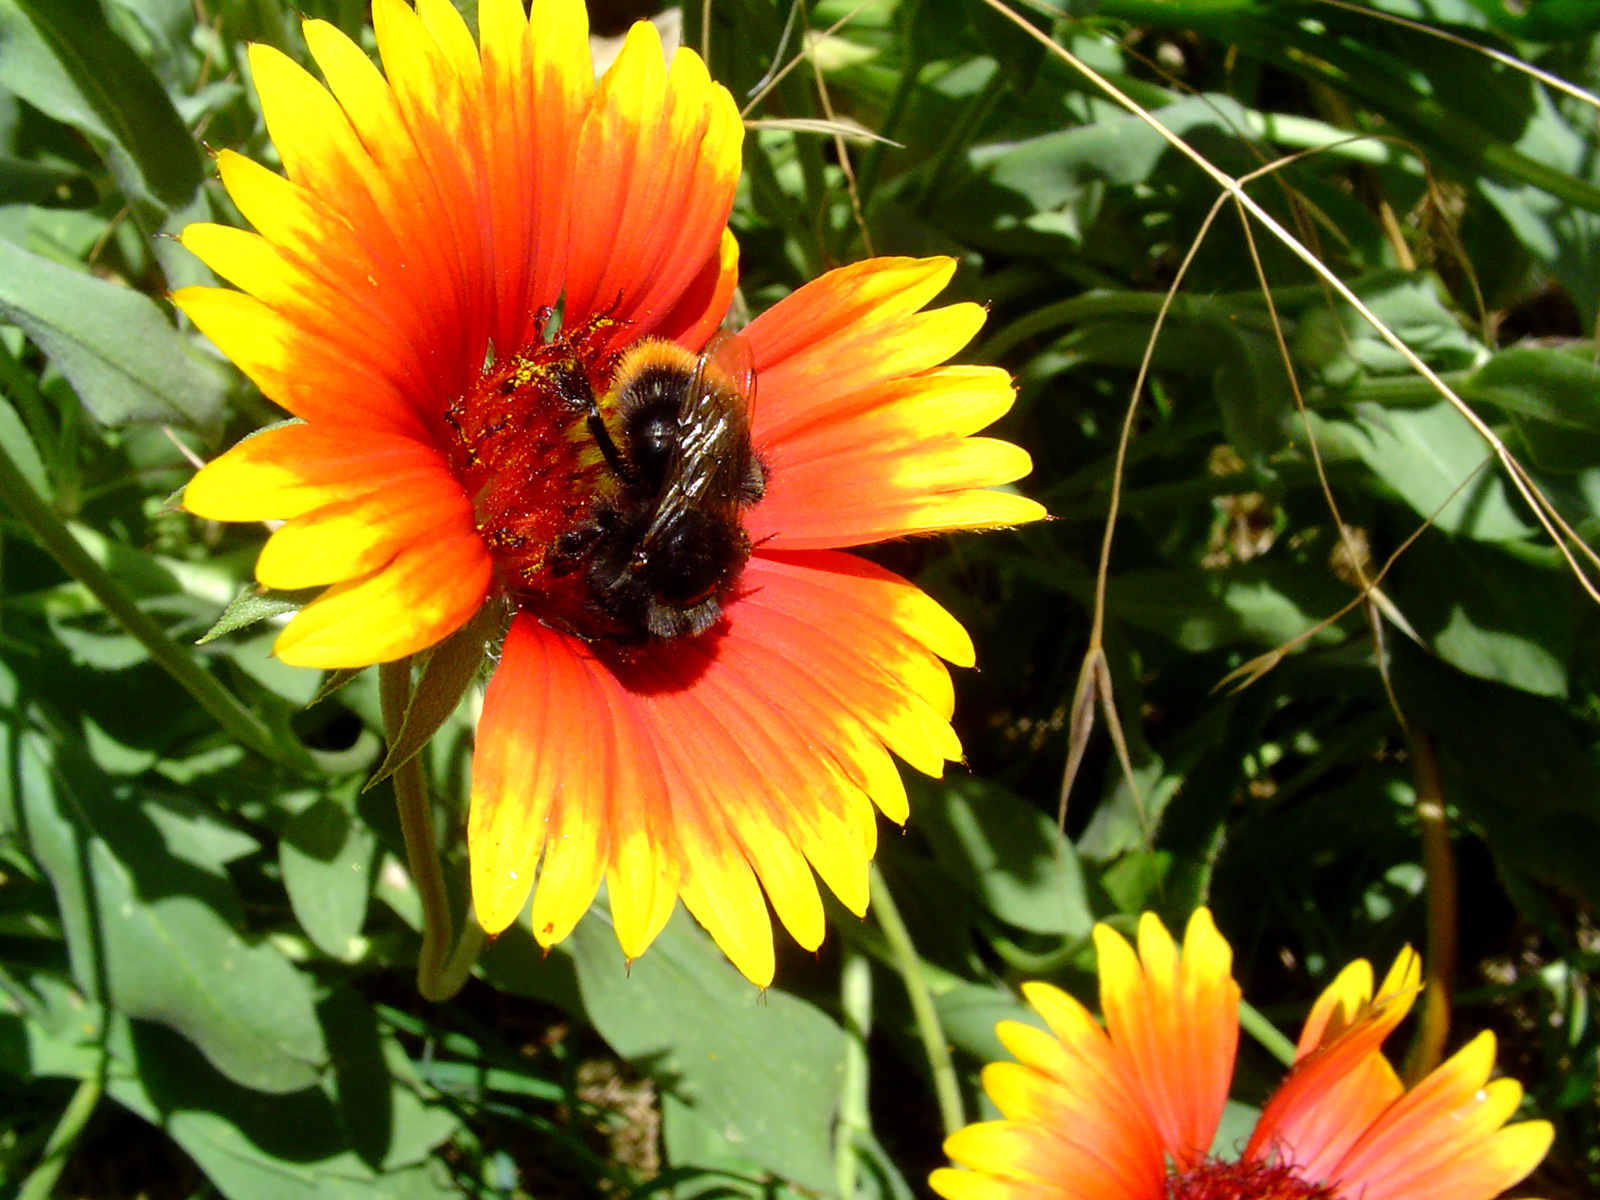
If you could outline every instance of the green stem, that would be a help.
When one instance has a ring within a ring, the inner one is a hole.
[[[410,876],[418,894],[422,920],[422,943],[418,958],[417,989],[422,998],[436,1002],[450,999],[463,985],[482,942],[482,932],[469,917],[460,942],[452,954],[453,920],[434,836],[422,755],[413,755],[389,777],[395,792]],[[410,657],[379,665],[380,697],[386,737],[393,746],[404,723],[411,696],[411,661]]]
[[[869,1071],[867,1040],[870,1034],[873,996],[871,963],[867,956],[855,946],[845,946],[841,976],[841,1011],[846,1039],[839,1113],[835,1136],[836,1193],[840,1200],[854,1200],[857,1188],[858,1166],[858,1145],[870,1128],[868,1101]]]
[[[947,1136],[953,1135],[966,1124],[962,1099],[954,1066],[932,996],[923,974],[921,960],[879,868],[875,863],[870,870],[870,892],[872,906],[893,954],[896,966],[906,987],[919,1035],[928,1061],[943,1126]]]
[[[1419,1025],[1402,1071],[1402,1078],[1412,1087],[1440,1063],[1450,1030],[1452,995],[1458,952],[1459,902],[1457,872],[1437,756],[1431,736],[1422,729],[1409,729],[1416,780],[1416,813],[1421,837],[1427,931],[1424,984]]]
[[[235,740],[271,760],[304,771],[310,763],[274,738],[266,726],[223,686],[179,647],[77,540],[67,523],[38,495],[6,452],[0,447],[0,500],[69,575],[85,587],[103,607]]]
[[[461,934],[445,966],[436,989],[442,994],[439,998],[447,998],[458,992],[465,983],[485,943],[485,934],[473,915],[469,912],[464,919]]]
[[[1239,1010],[1240,1025],[1260,1045],[1286,1066],[1293,1066],[1296,1050],[1295,1044],[1254,1007],[1241,999]]]
[[[59,1119],[46,1145],[41,1159],[23,1183],[17,1194],[17,1200],[48,1200],[74,1146],[103,1095],[104,1082],[100,1071],[81,1082]]]
[[[19,410],[26,427],[37,445],[43,448],[43,456],[49,464],[49,473],[54,481],[63,464],[61,439],[47,415],[47,405],[33,375],[26,370],[0,338],[0,384]]]

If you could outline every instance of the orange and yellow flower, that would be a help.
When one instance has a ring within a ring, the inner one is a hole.
[[[1264,1109],[1249,1141],[1235,1162],[1214,1157],[1212,1147],[1231,1083],[1238,1032],[1239,989],[1231,977],[1231,951],[1203,908],[1191,918],[1181,950],[1152,913],[1140,920],[1137,953],[1113,929],[1096,928],[1104,1028],[1073,998],[1047,984],[1026,984],[1025,995],[1051,1032],[1010,1021],[997,1027],[1004,1045],[1020,1061],[989,1064],[982,1084],[1006,1119],[967,1126],[946,1141],[947,1153],[970,1170],[939,1169],[930,1183],[947,1200],[1470,1200],[1489,1200],[1526,1177],[1547,1153],[1553,1134],[1547,1121],[1505,1124],[1520,1104],[1522,1089],[1513,1079],[1492,1079],[1494,1035],[1484,1032],[1408,1092],[1382,1053],[1382,1043],[1407,1014],[1421,982],[1416,953],[1404,950],[1375,994],[1373,970],[1365,960],[1349,965],[1318,1000],[1305,1024],[1291,1072]]]
[[[374,0],[373,20],[384,73],[331,24],[306,21],[305,38],[325,85],[272,48],[253,47],[249,63],[286,177],[226,150],[217,157],[222,183],[256,233],[201,223],[182,242],[239,289],[186,288],[173,300],[266,394],[300,420],[249,438],[199,472],[185,493],[189,511],[220,520],[283,520],[259,556],[257,578],[272,589],[326,588],[283,628],[275,650],[286,663],[337,669],[394,661],[440,643],[491,601],[513,610],[478,732],[468,833],[476,916],[491,934],[515,920],[533,890],[532,928],[546,946],[566,936],[604,882],[623,952],[641,954],[681,898],[747,977],[766,984],[774,969],[768,903],[801,946],[819,945],[824,916],[813,872],[853,911],[864,912],[877,809],[901,822],[907,803],[892,755],[931,775],[959,756],[947,663],[970,664],[973,646],[958,623],[916,587],[844,550],[896,536],[1028,522],[1043,510],[999,486],[1028,472],[1028,456],[1008,443],[971,436],[1009,409],[1014,393],[1003,371],[942,365],[973,337],[984,317],[973,303],[922,311],[953,274],[950,260],[875,259],[834,271],[774,306],[741,333],[756,384],[750,434],[766,475],[764,496],[741,512],[749,561],[720,595],[720,619],[701,635],[622,639],[594,615],[583,572],[560,562],[608,482],[604,448],[552,379],[579,379],[614,422],[613,372],[627,348],[653,337],[697,355],[722,323],[737,281],[737,248],[726,228],[740,167],[742,125],[734,102],[691,51],[666,59],[652,26],[635,25],[614,65],[596,82],[580,0],[483,0],[478,45],[448,0]]]

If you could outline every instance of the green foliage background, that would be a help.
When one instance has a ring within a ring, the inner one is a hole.
[[[1215,181],[982,0],[720,1],[681,15],[690,45],[709,37],[713,72],[743,98],[804,47],[810,54],[758,100],[735,218],[752,312],[832,266],[873,252],[958,255],[957,294],[992,306],[971,358],[1011,369],[1021,397],[1000,430],[1035,454],[1027,490],[1058,518],[1025,531],[882,547],[882,561],[916,575],[975,632],[982,669],[957,681],[970,769],[916,784],[908,832],[885,832],[880,862],[890,896],[864,923],[839,912],[817,957],[781,944],[777,986],[757,994],[682,913],[628,974],[599,909],[547,957],[519,927],[496,941],[457,1000],[428,1006],[413,995],[417,913],[387,786],[361,792],[382,751],[375,680],[363,676],[316,704],[321,679],[270,660],[264,625],[195,645],[248,580],[263,530],[205,526],[170,505],[190,466],[276,414],[172,312],[166,293],[210,276],[168,236],[195,219],[237,220],[202,151],[228,146],[275,165],[247,77],[244,43],[264,40],[306,60],[295,14],[278,0],[0,0],[0,839],[0,1177],[25,1196],[224,1196],[232,1200],[565,1196],[896,1198],[925,1195],[945,1117],[992,1115],[975,1082],[1025,978],[1050,978],[1093,1003],[1092,923],[1214,906],[1256,1014],[1220,1147],[1230,1148],[1278,1072],[1282,1037],[1344,962],[1413,944],[1454,956],[1450,1046],[1488,1026],[1558,1141],[1531,1190],[1552,1197],[1600,1194],[1594,971],[1600,966],[1600,679],[1596,607],[1464,418],[1305,264],[1255,227],[1269,301],[1233,207],[1211,224],[1161,332],[1127,460],[1102,641],[1133,776],[1120,769],[1103,716],[1089,736],[1060,834],[1055,823],[1091,618],[1120,425],[1165,292],[1219,195]],[[1600,10],[1586,0],[1373,0],[1371,9],[1316,0],[1068,0],[1016,10],[1233,176],[1305,151],[1249,188],[1498,433],[1581,538],[1600,535],[1600,140],[1596,106],[1539,84],[1484,50],[1508,53],[1588,89],[1600,88]],[[440,824],[458,877],[472,698],[426,751]],[[312,0],[306,9],[369,41],[359,0]],[[1248,688],[1218,683],[1294,638],[1300,641]],[[783,122],[833,116],[850,128],[843,142]],[[1372,599],[1338,615],[1397,551]],[[642,13],[595,10],[605,33]],[[1346,537],[1316,474],[1318,448]]]

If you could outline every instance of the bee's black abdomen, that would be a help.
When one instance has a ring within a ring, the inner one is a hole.
[[[683,610],[702,602],[713,595],[745,561],[749,545],[738,525],[709,519],[691,510],[662,528],[651,544],[639,547],[632,566],[657,602]]]

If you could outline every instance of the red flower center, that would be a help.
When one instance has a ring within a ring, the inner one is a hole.
[[[618,322],[602,315],[485,368],[475,386],[448,407],[452,468],[473,502],[476,526],[493,558],[499,586],[518,606],[552,627],[587,640],[613,643],[621,650],[698,636],[717,623],[751,551],[740,513],[762,496],[766,471],[751,446],[744,393],[730,373],[666,340],[646,338],[621,351],[611,349]]]
[[[587,588],[579,563],[563,550],[563,539],[588,523],[607,465],[586,424],[610,380],[616,356],[605,351],[603,334],[609,322],[596,321],[487,365],[473,388],[450,405],[445,418],[452,431],[451,466],[473,503],[476,526],[494,560],[498,585],[522,609],[583,636],[603,636],[586,606]]]
[[[1165,1200],[1340,1200],[1340,1195],[1335,1189],[1306,1181],[1287,1165],[1258,1162],[1230,1162],[1208,1161],[1185,1172],[1169,1174]]]

